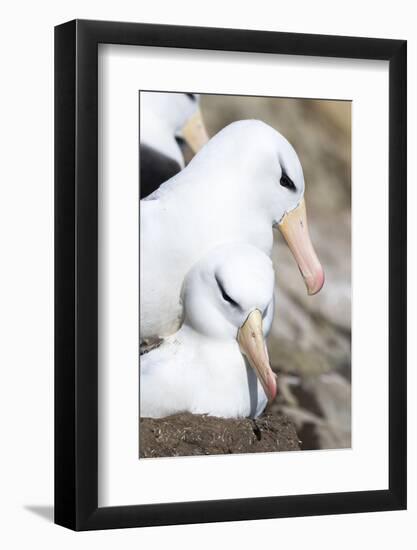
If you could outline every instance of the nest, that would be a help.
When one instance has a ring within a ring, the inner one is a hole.
[[[300,443],[294,426],[288,418],[280,413],[266,414],[255,420],[246,418],[242,419],[227,419],[214,417],[206,415],[195,415],[188,413],[183,413],[159,419],[146,418],[140,419],[140,458],[171,457],[176,456],[209,455],[266,452],[293,451],[300,449]]]

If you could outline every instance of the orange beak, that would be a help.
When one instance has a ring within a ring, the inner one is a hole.
[[[198,109],[192,117],[191,117],[182,130],[182,135],[184,139],[194,153],[197,153],[209,140],[209,138],[205,127],[200,109]]]
[[[320,291],[324,283],[324,272],[313,247],[310,237],[307,222],[307,217],[304,197],[297,207],[293,210],[285,214],[278,226],[286,241],[297,263],[306,285],[307,289],[309,295],[314,295]]]
[[[277,392],[276,376],[270,366],[266,344],[264,338],[263,331],[262,314],[257,308],[251,312],[246,320],[239,330],[237,338],[241,352],[246,356],[250,365],[254,370],[258,379],[262,386],[269,402],[273,401]]]

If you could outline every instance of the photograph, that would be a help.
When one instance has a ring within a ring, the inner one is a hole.
[[[338,449],[351,448],[351,101],[343,100],[208,94],[201,92],[139,90],[139,99],[139,286],[139,459],[147,458]]]

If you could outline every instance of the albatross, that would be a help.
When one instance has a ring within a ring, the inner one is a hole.
[[[258,249],[248,244],[230,244],[215,248],[193,266],[187,275],[183,286],[184,321],[179,331],[169,337],[157,348],[141,356],[140,373],[140,417],[162,417],[181,412],[210,415],[224,418],[257,417],[262,413],[268,402],[273,400],[277,392],[276,377],[270,366],[265,340],[272,323],[274,312],[274,272],[270,258]]]
[[[211,139],[181,172],[167,181],[156,191],[140,203],[140,334],[141,344],[165,338],[177,331],[182,321],[183,307],[180,297],[184,277],[197,260],[213,248],[225,243],[238,242],[250,244],[270,257],[273,243],[273,226],[280,230],[293,254],[310,295],[317,293],[324,283],[324,273],[310,240],[304,197],[304,180],[302,167],[294,148],[280,133],[261,121],[249,120],[231,123]]]
[[[199,95],[191,93],[177,93],[141,92],[140,99],[140,189],[140,198],[144,198],[157,189],[164,182],[184,168],[185,162],[180,144],[183,139],[187,144],[195,154],[208,141],[208,137],[199,106]]]

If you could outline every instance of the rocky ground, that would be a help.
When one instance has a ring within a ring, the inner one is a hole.
[[[351,312],[350,279],[350,245],[344,241],[349,235],[349,218],[341,216],[333,222],[317,220],[312,229],[313,237],[319,256],[325,267],[326,279],[325,287],[317,296],[309,297],[305,292],[302,281],[294,272],[294,262],[285,244],[277,242],[274,251],[274,261],[277,266],[276,313],[273,328],[268,340],[268,345],[272,367],[278,375],[279,385],[279,394],[270,411],[283,411],[295,422],[303,449],[332,448],[345,448],[351,445],[351,337],[350,316]],[[341,250],[344,255],[342,261],[338,258]]]

